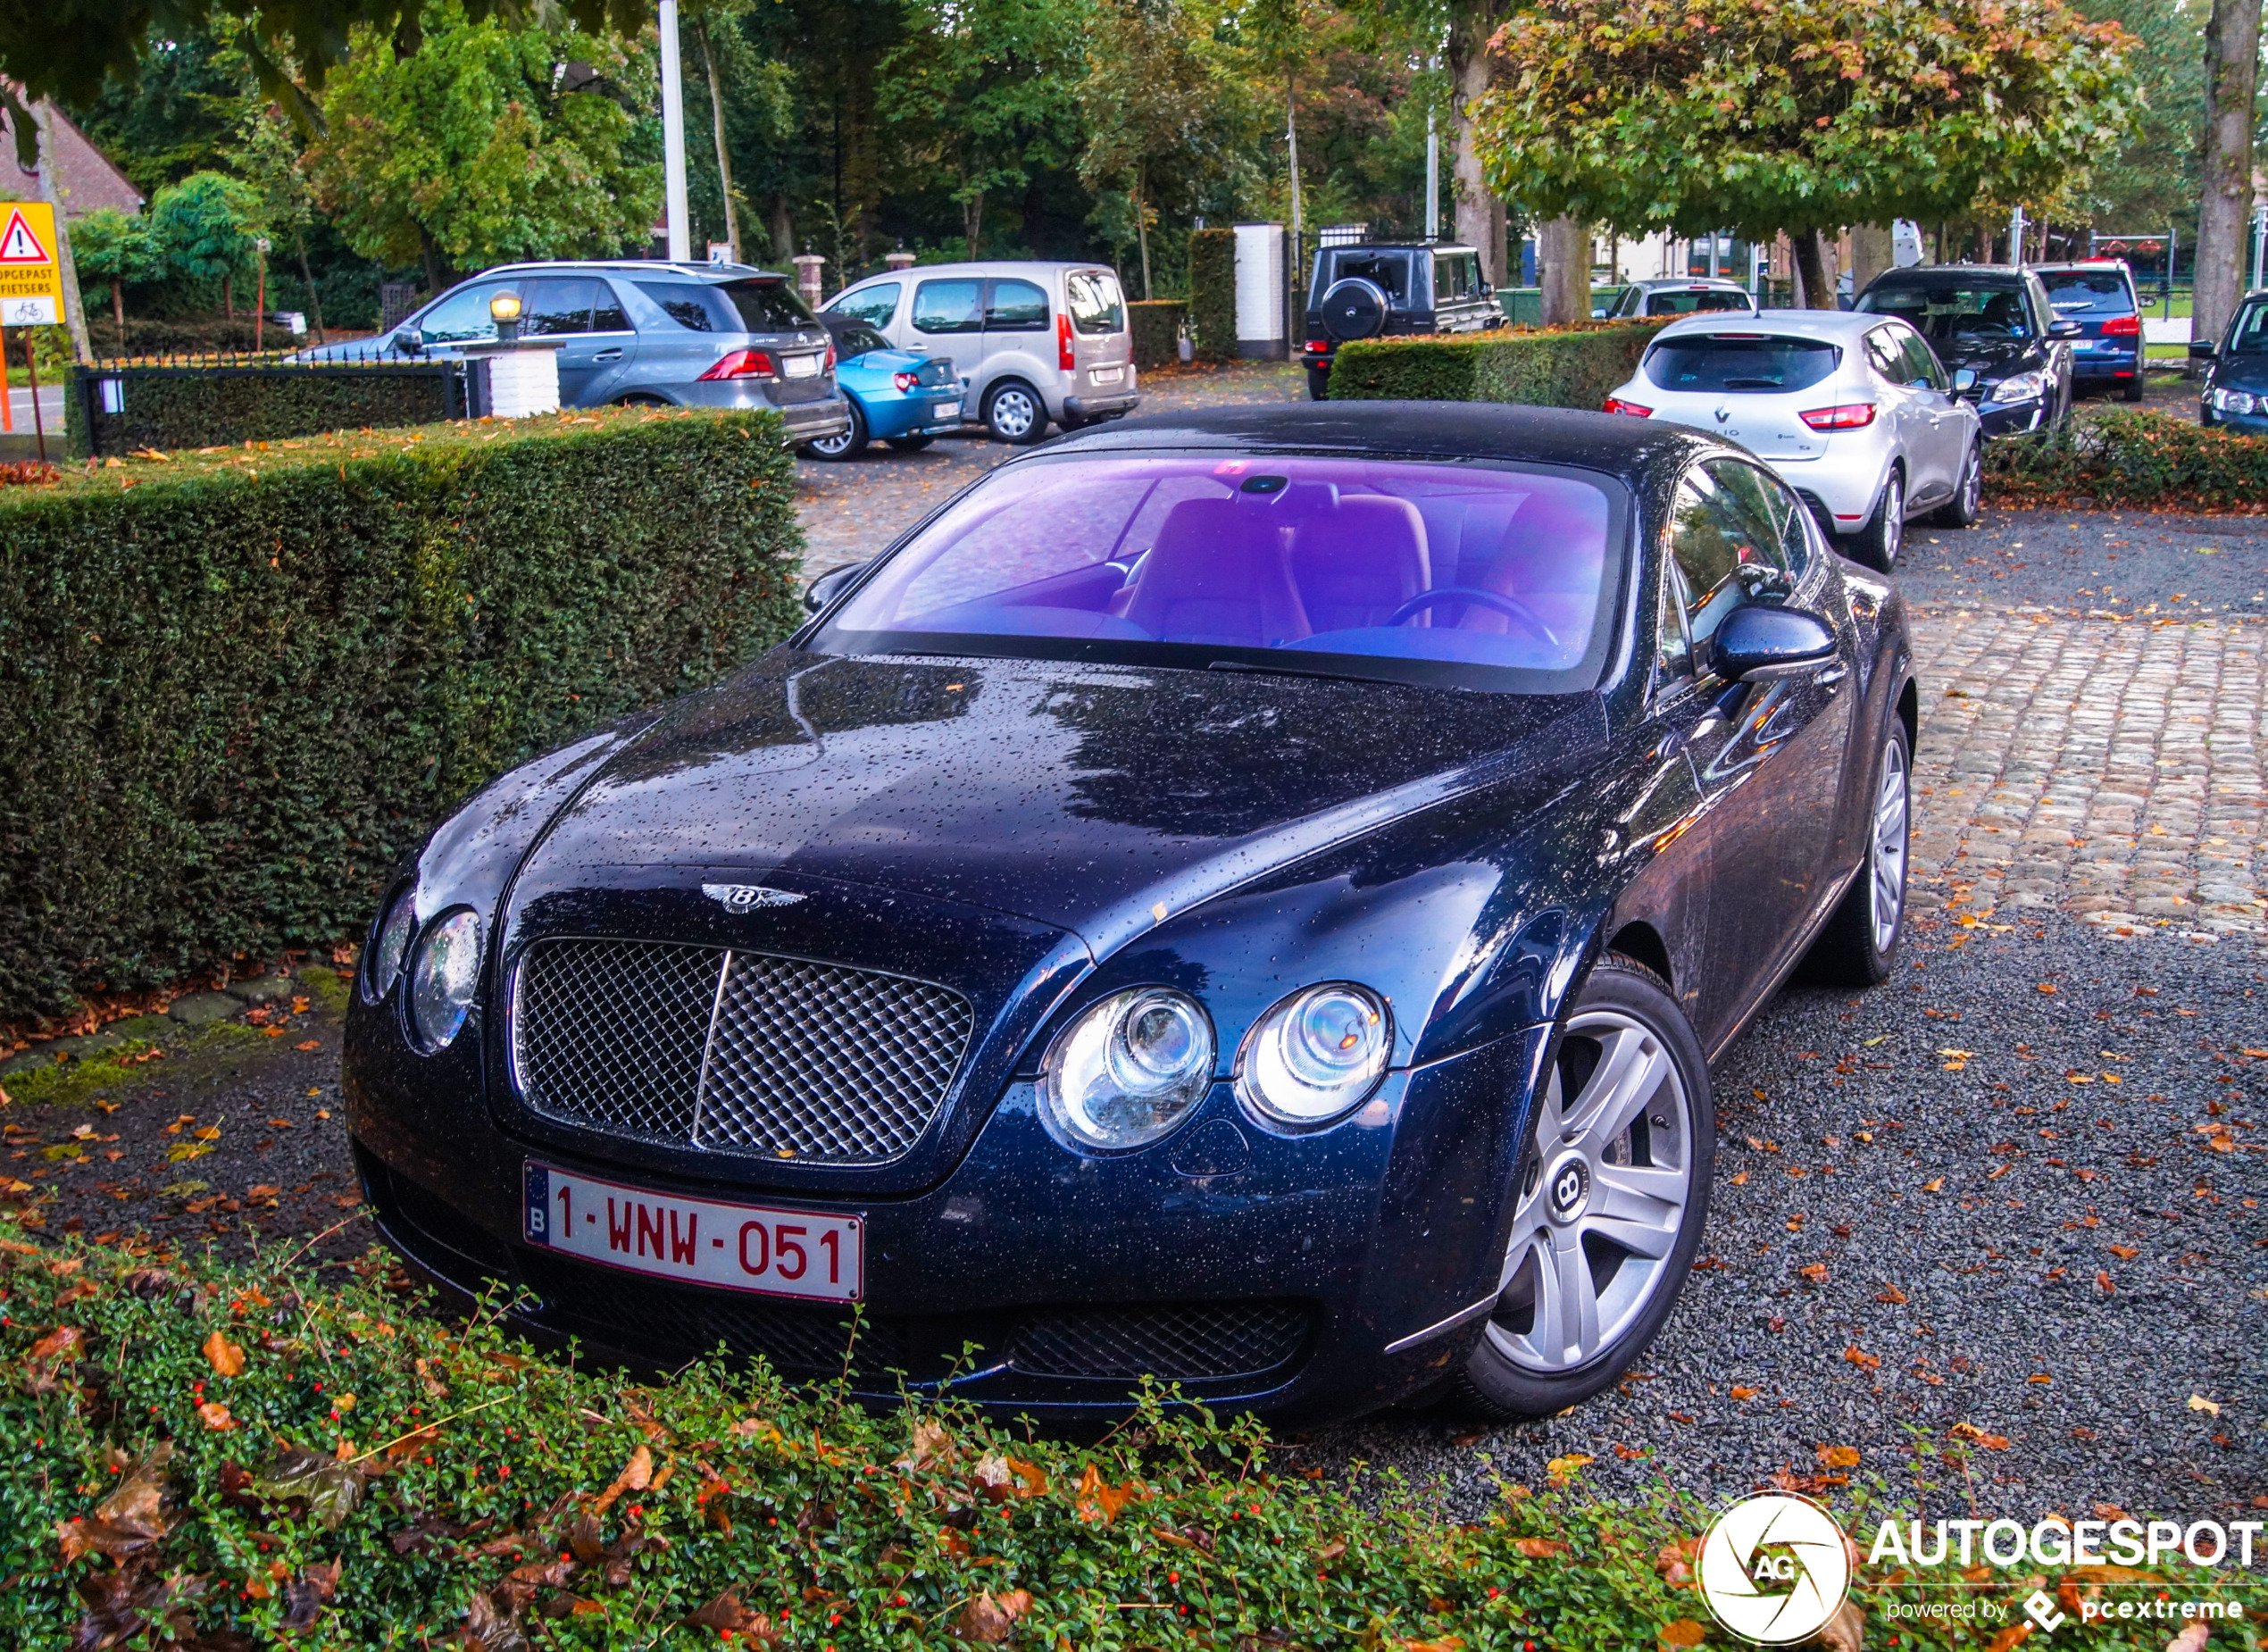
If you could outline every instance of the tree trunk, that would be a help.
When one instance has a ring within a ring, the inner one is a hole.
[[[110,283],[114,321],[118,334],[120,354],[125,354],[125,320],[122,305],[122,281],[115,279]]]
[[[2200,209],[2195,259],[2192,338],[2218,341],[2244,289],[2252,188],[2252,144],[2262,10],[2260,0],[2214,0],[2205,34],[2206,113]]]
[[[741,249],[727,143],[725,115],[721,84],[712,50],[707,23],[703,13],[694,13],[694,28],[710,90],[714,142],[719,169],[725,229],[730,260],[736,263],[741,262]]]
[[[233,272],[223,273],[221,280],[223,293],[224,313],[227,320],[232,324],[236,317],[233,305]]]
[[[1482,277],[1494,286],[1505,285],[1505,213],[1502,202],[1490,188],[1474,139],[1476,105],[1488,91],[1490,71],[1487,48],[1500,9],[1496,0],[1460,0],[1448,31],[1447,63],[1452,86],[1454,154],[1452,167],[1455,233],[1459,240],[1479,248]]]
[[[966,257],[972,262],[981,259],[980,242],[984,193],[980,188],[972,194],[964,204],[964,229],[967,246]]]
[[[1854,296],[1872,280],[1895,265],[1894,231],[1888,225],[1861,225],[1852,227]]]
[[[1833,278],[1830,273],[1822,238],[1816,231],[1798,231],[1789,236],[1801,290],[1801,307],[1816,310],[1832,310],[1837,308]]]
[[[1559,326],[1590,318],[1590,227],[1573,219],[1563,218],[1544,222],[1538,229],[1538,278],[1541,291],[1542,322],[1547,326]]]
[[[295,229],[295,245],[297,260],[305,289],[314,338],[318,345],[327,342],[317,287],[310,269],[303,230]]]
[[[55,246],[54,252],[63,296],[64,319],[77,360],[92,362],[91,346],[70,240],[69,229],[56,178],[52,124],[55,113],[54,104],[44,100],[32,106],[40,196],[53,209]],[[4,373],[0,371],[0,393],[4,393]]]
[[[1144,299],[1147,301],[1153,298],[1150,256],[1147,238],[1147,206],[1145,197],[1146,181],[1144,169],[1137,167],[1134,196],[1134,204],[1143,281]]]
[[[793,221],[788,197],[785,192],[775,190],[771,204],[770,228],[775,260],[784,262],[794,255]]]
[[[1295,246],[1298,241],[1303,227],[1303,209],[1297,143],[1296,80],[1287,74],[1287,117],[1288,172],[1291,228]]]

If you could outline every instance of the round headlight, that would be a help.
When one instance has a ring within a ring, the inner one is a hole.
[[[368,996],[372,1002],[383,1000],[399,977],[406,951],[415,928],[415,889],[405,889],[384,915],[371,948],[366,976]]]
[[[1039,1093],[1046,1117],[1057,1132],[1080,1146],[1106,1149],[1138,1147],[1168,1132],[1205,1094],[1211,1081],[1215,1047],[1212,1024],[1203,1007],[1184,993],[1163,988],[1139,988],[1114,993],[1089,1008],[1054,1041],[1043,1064]]]
[[[412,1024],[427,1050],[437,1050],[449,1043],[463,1026],[475,998],[479,961],[479,925],[475,913],[461,908],[431,924],[418,947],[412,971],[410,1002]]]
[[[1280,1002],[1263,1016],[1250,1039],[1238,1074],[1238,1092],[1251,1108],[1281,1122],[1304,1126],[1323,1122],[1340,1115],[1366,1099],[1386,1070],[1391,1049],[1391,1028],[1385,1004],[1367,989],[1344,982],[1312,987]]]

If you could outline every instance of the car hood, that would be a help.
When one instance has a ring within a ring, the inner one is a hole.
[[[2268,388],[2268,353],[2225,356],[2214,363],[2212,374],[2213,387],[2257,392]]]
[[[1607,724],[1597,696],[1513,697],[1364,682],[1015,660],[840,657],[781,648],[721,688],[690,697],[611,756],[563,809],[521,869],[514,906],[644,868],[688,868],[740,881],[782,872],[1015,914],[1080,936],[1097,956],[1202,900],[1355,834],[1485,785],[1561,786],[1604,751]]]
[[[2046,365],[2046,354],[2031,340],[1968,339],[1933,346],[1948,371],[1965,367],[1976,372],[1981,381],[1989,382],[2012,373],[2039,370]]]

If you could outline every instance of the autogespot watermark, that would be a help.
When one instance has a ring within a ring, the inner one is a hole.
[[[1831,1512],[1805,1497],[1764,1492],[1739,1500],[1721,1512],[1702,1539],[1695,1580],[1712,1614],[1727,1631],[1753,1643],[1780,1646],[1815,1636],[1845,1605],[1857,1551]],[[2050,1517],[2028,1525],[2016,1520],[1881,1520],[1866,1561],[1915,1571],[1934,1566],[2014,1568],[2103,1565],[2126,1568],[2253,1566],[2255,1548],[2268,1522],[2069,1521]],[[2248,1616],[2242,1604],[2232,1600],[2109,1600],[2092,1591],[2082,1598],[2066,1586],[2060,1598],[2036,1588],[2020,1605],[2034,1626],[2050,1635],[2077,1616],[2080,1623],[2238,1621]],[[1939,1600],[1891,1600],[1880,1607],[1888,1619],[2001,1624],[2014,1615],[2010,1601],[1972,1593]],[[1947,1578],[1947,1588],[1972,1589],[1973,1579]]]

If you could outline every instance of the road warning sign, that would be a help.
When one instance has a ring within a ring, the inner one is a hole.
[[[57,238],[52,207],[43,203],[0,201],[0,326],[53,324],[61,320],[62,300],[61,275],[56,257]]]

